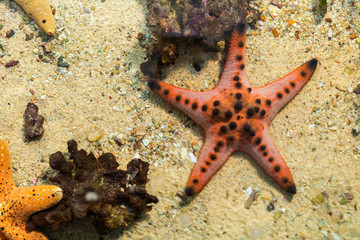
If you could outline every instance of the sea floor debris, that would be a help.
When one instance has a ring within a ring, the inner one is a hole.
[[[116,228],[125,228],[135,219],[139,218],[142,214],[152,209],[152,203],[158,203],[158,198],[146,192],[147,174],[149,168],[149,164],[139,159],[134,159],[129,162],[125,171],[121,170],[117,170],[118,164],[114,155],[110,153],[104,153],[100,157],[96,158],[93,153],[87,153],[84,149],[79,150],[75,140],[67,141],[69,154],[64,154],[59,151],[50,156],[50,166],[58,171],[57,175],[48,178],[53,183],[59,185],[63,190],[64,194],[64,198],[55,208],[33,215],[27,227],[31,229],[35,226],[51,225],[53,230],[59,229],[60,224],[66,222],[87,217],[92,218],[94,225],[99,233],[107,233]]]
[[[254,22],[260,18],[260,13],[255,9],[250,7],[250,1],[246,0],[236,1],[227,0],[223,1],[202,1],[198,0],[194,1],[176,1],[176,2],[156,0],[147,0],[148,11],[147,18],[147,25],[152,29],[155,39],[151,44],[147,46],[148,58],[149,60],[141,65],[141,69],[144,75],[148,75],[152,78],[159,77],[161,73],[159,66],[166,64],[173,63],[178,57],[179,42],[185,38],[190,39],[196,39],[200,41],[203,48],[207,50],[216,51],[223,48],[219,47],[224,39],[229,37],[236,24],[241,21],[244,22],[246,18],[248,23]],[[182,39],[177,42],[176,39]]]
[[[31,102],[30,101],[27,105],[24,115],[25,121],[25,138],[28,142],[29,141],[43,137],[44,132],[43,124],[44,122],[44,118],[43,116],[38,114],[39,109],[37,105]]]
[[[249,1],[244,0],[238,1],[224,0],[226,1],[202,1],[198,0],[194,1],[178,1],[174,3],[170,1],[152,0],[148,0],[147,3],[148,8],[147,21],[148,25],[153,28],[154,34],[159,37],[165,38],[184,37],[201,39],[206,47],[216,49],[217,42],[223,39],[227,32],[231,32],[237,22],[244,21],[250,9],[249,5]]]

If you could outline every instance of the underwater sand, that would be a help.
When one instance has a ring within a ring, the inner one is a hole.
[[[67,0],[51,0],[50,4],[56,9],[55,20],[59,38],[51,40],[54,59],[47,63],[36,60],[42,51],[39,30],[33,31],[34,27],[23,21],[25,13],[17,7],[18,11],[13,12],[9,9],[14,2],[0,1],[0,22],[5,25],[1,31],[0,42],[4,47],[1,63],[19,59],[20,64],[11,68],[0,67],[0,137],[6,139],[12,159],[14,178],[17,186],[31,186],[33,180],[49,169],[48,156],[57,151],[66,152],[66,141],[73,139],[79,141],[79,146],[98,155],[105,151],[114,153],[123,169],[132,158],[139,156],[150,164],[148,192],[158,197],[159,201],[148,214],[123,231],[117,230],[101,237],[89,223],[80,222],[64,225],[59,232],[48,232],[51,239],[161,239],[360,239],[360,233],[360,154],[359,136],[351,134],[359,116],[359,96],[352,92],[360,80],[360,34],[360,4],[352,6],[351,1],[329,1],[326,17],[333,21],[316,24],[312,13],[310,0],[298,1],[291,7],[277,8],[264,1],[262,28],[253,29],[247,39],[247,73],[249,81],[256,87],[267,84],[285,75],[313,57],[317,57],[321,62],[312,78],[298,95],[275,117],[270,127],[272,137],[293,175],[298,191],[292,199],[267,176],[253,159],[242,153],[235,153],[198,196],[186,206],[176,194],[184,188],[194,163],[191,159],[191,153],[197,157],[204,138],[203,130],[186,116],[150,92],[138,65],[146,59],[146,52],[135,37],[141,32],[148,38],[150,33],[146,25],[146,1],[140,0],[73,1]],[[202,90],[213,88],[218,80],[222,53],[205,53],[197,46],[183,46],[175,64],[164,69],[164,81],[187,89]],[[45,134],[40,141],[25,143],[23,135],[23,115],[28,101],[34,101],[39,107],[39,113],[45,117]],[[259,192],[249,211],[244,205],[253,189]],[[57,59],[64,55],[71,68],[58,70]],[[88,142],[87,135],[103,131],[103,137],[96,143]],[[192,64],[194,58],[204,60],[201,71],[196,72]],[[110,140],[115,135],[125,140],[126,144],[120,147]],[[16,32],[12,39],[5,38],[5,32],[12,29]],[[343,193],[351,193],[354,200],[342,201]],[[32,41],[25,41],[25,33],[36,33]],[[272,31],[273,26],[281,33],[276,39]],[[116,65],[120,66],[118,74],[111,75]],[[275,209],[269,212],[266,207],[272,202]],[[300,30],[300,39],[296,40],[293,33]],[[292,25],[287,22],[291,19],[297,22]],[[138,140],[140,148],[133,148]]]

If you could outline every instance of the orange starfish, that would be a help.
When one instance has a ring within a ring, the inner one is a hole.
[[[13,180],[10,157],[5,140],[0,139],[0,236],[2,240],[16,240],[20,239],[27,240],[31,240],[48,239],[45,235],[39,232],[30,232],[26,231],[26,222],[33,213],[43,210],[52,206],[59,202],[62,197],[62,192],[61,188],[51,185],[27,187],[16,187],[16,186]]]
[[[291,73],[280,79],[265,86],[258,88],[253,87],[248,81],[245,74],[245,54],[246,28],[244,24],[238,24],[233,34],[227,59],[221,78],[216,87],[212,90],[200,92],[183,89],[155,80],[148,80],[149,87],[169,103],[184,112],[203,128],[206,135],[199,157],[191,173],[185,192],[188,197],[199,193],[212,177],[223,165],[231,154],[236,151],[244,152],[255,158],[265,172],[270,176],[284,189],[292,194],[296,194],[296,187],[291,174],[287,166],[273,142],[269,134],[268,128],[270,123],[279,110],[297,94],[312,76],[317,66],[317,59],[313,59],[301,66]]]
[[[50,35],[54,35],[55,31],[55,24],[54,19],[50,5],[48,1],[49,0],[14,0],[18,5],[22,7],[25,12],[40,26],[46,34]]]

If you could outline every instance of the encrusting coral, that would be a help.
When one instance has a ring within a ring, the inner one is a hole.
[[[78,150],[77,144],[75,140],[68,141],[69,160],[60,152],[56,152],[50,156],[50,166],[59,171],[55,176],[49,178],[51,182],[57,184],[63,189],[64,195],[63,199],[55,208],[33,215],[27,228],[31,229],[35,226],[50,225],[56,231],[61,223],[92,216],[94,225],[100,233],[107,233],[116,228],[128,226],[131,221],[152,209],[151,203],[157,203],[158,199],[154,196],[146,192],[147,173],[149,169],[149,164],[139,159],[133,159],[128,163],[126,171],[121,170],[117,170],[118,164],[114,155],[110,153],[103,154],[98,158],[82,149]]]
[[[236,1],[230,0],[217,1],[199,0],[181,0],[177,1],[147,0],[148,11],[147,16],[147,24],[152,31],[155,37],[155,41],[151,44],[147,46],[148,57],[148,61],[141,64],[141,70],[143,74],[153,78],[160,77],[160,66],[164,64],[174,63],[178,55],[179,42],[184,40],[175,41],[175,39],[183,38],[192,39],[198,39],[206,50],[218,50],[221,41],[229,37],[237,22],[244,21],[246,18],[248,23],[256,22],[260,17],[259,12],[249,6],[249,0],[240,0]]]
[[[16,240],[21,239],[28,240],[32,239],[45,240],[48,238],[43,234],[36,231],[26,231],[26,222],[32,213],[43,210],[52,206],[59,202],[62,197],[62,191],[59,187],[50,185],[25,187],[16,187],[13,179],[10,156],[5,140],[1,139],[0,142],[0,219],[0,238],[3,240]]]
[[[241,0],[237,1],[227,0],[221,1],[183,0],[175,1],[175,2],[159,0],[148,0],[147,3],[148,8],[147,23],[152,29],[155,35],[164,38],[183,37],[200,38],[207,48],[216,48],[216,43],[224,38],[226,32],[231,32],[234,27],[236,22],[243,21],[247,15],[250,9],[248,0]]]

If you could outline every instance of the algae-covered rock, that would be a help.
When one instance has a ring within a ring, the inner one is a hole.
[[[41,138],[43,136],[44,132],[43,124],[44,122],[44,118],[43,116],[38,114],[39,109],[37,105],[31,102],[30,101],[27,105],[24,115],[25,121],[25,138],[28,142],[29,141]]]
[[[260,17],[259,12],[249,6],[250,0],[225,0],[221,1],[209,0],[178,0],[174,1],[162,0],[147,0],[148,11],[147,18],[147,24],[154,35],[154,40],[152,44],[147,47],[148,55],[149,60],[141,65],[141,69],[144,74],[152,78],[160,76],[160,70],[159,66],[166,64],[173,63],[178,56],[178,45],[184,39],[198,39],[206,50],[218,51],[219,47],[219,43],[225,39],[230,37],[230,34],[238,22],[256,22]]]
[[[183,37],[198,38],[208,47],[214,49],[216,48],[216,43],[224,38],[226,32],[231,32],[239,21],[245,22],[247,14],[250,9],[249,4],[250,0],[225,0],[221,1],[209,0],[190,0],[165,1],[163,0],[148,0],[147,5],[149,11],[147,15],[147,23],[152,29],[156,36],[163,38]]]
[[[327,0],[312,0],[312,9],[314,14],[315,20],[318,24],[321,22],[327,12],[327,9],[328,5]]]

